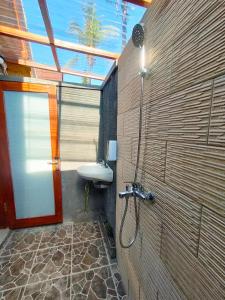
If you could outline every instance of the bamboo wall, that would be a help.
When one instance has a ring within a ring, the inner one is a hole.
[[[225,299],[225,1],[156,0],[144,16],[146,32],[146,58],[152,74],[150,79],[144,81],[144,99],[139,180],[147,190],[154,191],[157,200],[153,205],[146,203],[140,204],[140,229],[135,245],[128,250],[121,249],[118,240],[118,233],[125,201],[117,198],[116,226],[117,230],[117,253],[120,270],[130,299],[138,300],[171,299]],[[137,150],[140,88],[140,79],[137,74],[139,69],[139,50],[129,42],[119,61],[118,74],[118,106],[117,129],[119,152],[117,167],[117,193],[125,189],[125,182],[133,181]],[[133,235],[135,223],[133,204],[131,200],[124,233],[124,240],[128,242]]]

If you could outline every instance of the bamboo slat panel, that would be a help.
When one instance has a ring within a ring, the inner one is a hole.
[[[170,273],[177,283],[179,287],[183,290],[188,299],[224,299],[224,287],[216,280],[211,272],[207,271],[198,259],[194,258],[188,250],[174,236],[169,230],[164,230],[162,238],[162,258],[166,265]]]
[[[136,244],[128,251],[121,248],[119,244],[118,235],[124,203],[121,199],[117,199],[117,237],[118,259],[126,270],[125,280],[132,297],[137,293],[130,290],[128,283],[134,272],[139,285],[139,295],[137,299],[156,299],[167,300],[182,299],[219,300],[225,298],[225,273],[224,256],[225,242],[224,238],[225,194],[225,79],[224,75],[225,63],[225,0],[217,1],[192,1],[160,0],[154,2],[143,18],[145,29],[146,64],[151,70],[151,77],[144,81],[144,98],[141,149],[138,179],[146,189],[155,193],[156,199],[155,204],[141,203],[140,210],[140,227]],[[119,156],[117,173],[118,183],[118,191],[124,190],[126,181],[133,181],[137,153],[139,116],[139,90],[137,73],[140,66],[140,52],[129,43],[119,60],[119,101],[118,130]],[[130,202],[125,233],[130,238],[134,227],[134,207]]]
[[[196,201],[210,208],[221,215],[225,216],[225,203],[224,199],[225,191],[225,184],[224,186],[225,178],[225,152],[223,148],[210,146],[181,144],[169,143],[168,144],[166,172],[166,183],[172,187]]]
[[[225,218],[220,217],[215,213],[206,208],[203,208],[201,229],[200,236],[198,257],[207,270],[215,276],[221,284],[225,291],[225,234],[224,236],[225,228]]]
[[[149,113],[147,117],[148,118],[147,133],[147,137],[150,139],[158,139],[180,141],[190,141],[198,143],[206,142],[207,140],[209,118],[210,110],[212,87],[212,81],[210,81],[205,83],[199,84],[164,98],[159,99],[150,105]]]
[[[221,146],[225,146],[225,104],[224,106],[225,100],[225,76],[223,76],[216,79],[215,79],[214,83],[213,94],[212,103],[211,114],[209,132],[208,140],[209,144]]]

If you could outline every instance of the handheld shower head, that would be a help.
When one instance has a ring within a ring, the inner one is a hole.
[[[145,56],[144,37],[144,26],[141,24],[139,23],[135,25],[132,32],[132,39],[134,46],[140,49],[141,49],[140,64],[140,70],[139,74],[140,74],[142,78],[144,78],[148,79],[148,78],[150,75],[150,71],[145,66]]]
[[[138,48],[142,48],[144,43],[144,28],[142,24],[139,23],[135,25],[132,32],[132,39],[134,46]]]

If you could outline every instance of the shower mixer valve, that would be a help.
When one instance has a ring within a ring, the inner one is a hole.
[[[152,192],[148,192],[144,191],[144,190],[143,186],[139,183],[133,183],[130,185],[126,185],[126,191],[122,192],[119,193],[119,197],[128,199],[131,197],[135,197],[143,201],[145,200],[150,201],[154,201],[155,196],[154,195]]]

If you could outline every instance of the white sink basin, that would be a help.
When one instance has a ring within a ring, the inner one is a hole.
[[[109,167],[101,163],[87,163],[78,167],[77,171],[80,176],[85,179],[90,180],[95,182],[100,181],[109,183],[113,181],[113,170]]]

